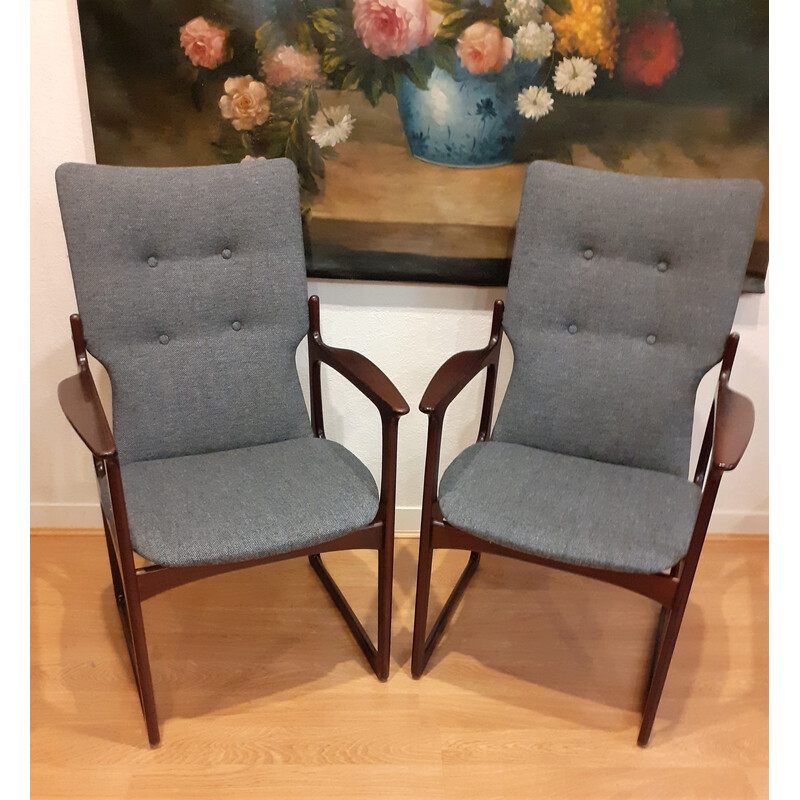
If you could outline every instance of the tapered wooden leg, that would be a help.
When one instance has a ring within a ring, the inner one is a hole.
[[[112,583],[115,599],[117,604],[124,603],[124,592],[121,575],[108,521],[104,512],[102,515],[109,560],[111,575],[112,573]]]
[[[664,609],[666,613],[666,625],[654,668],[643,710],[643,719],[638,738],[638,746],[644,746],[648,744],[676,642],[682,621],[685,608],[685,601],[680,607],[672,610]]]
[[[701,503],[688,551],[683,560],[673,567],[671,575],[680,578],[671,609],[666,610],[666,626],[655,664],[643,711],[643,719],[637,743],[642,747],[648,744],[673,653],[691,589],[722,474],[720,469],[714,468],[706,479]]]
[[[135,662],[135,671],[138,678],[138,685],[142,709],[145,719],[150,746],[154,747],[159,744],[160,738],[151,673],[145,635],[140,601],[138,595],[134,598],[126,597],[127,612],[133,644],[133,658]]]
[[[142,710],[145,720],[150,747],[158,746],[160,739],[151,672],[146,642],[138,583],[127,531],[127,519],[124,509],[117,462],[109,465],[109,482],[112,498],[119,497],[114,504],[114,518],[117,519],[118,512],[124,526],[121,531],[102,514],[116,603],[133,671]],[[96,462],[96,472],[101,480],[106,467],[99,467]],[[119,541],[121,532],[123,541]]]
[[[661,649],[666,631],[666,622],[669,610],[663,606],[660,611],[653,642],[653,646],[644,691],[643,705],[646,703],[652,681],[655,668]]]
[[[432,533],[429,519],[421,531],[418,562],[414,625],[412,645],[412,655],[411,672],[413,678],[420,678],[426,666],[425,649],[427,618],[430,590],[433,550],[431,543]]]
[[[109,541],[109,554],[112,566],[112,579],[115,585],[115,599],[131,663],[142,710],[145,720],[150,746],[154,747],[159,744],[160,739],[151,673],[138,591],[127,591],[121,580],[118,585],[117,580],[119,573],[113,551],[113,546]],[[122,591],[117,593],[117,585]]]
[[[375,671],[378,678],[382,681],[388,680],[390,665],[391,635],[392,601],[393,566],[394,555],[392,541],[382,547],[378,553],[378,633],[377,650],[375,662]]]
[[[647,703],[646,702],[658,657],[660,653],[666,631],[666,627],[669,609],[665,607],[661,607],[654,637],[653,648],[646,681],[643,703]],[[679,577],[683,566],[683,561],[680,561],[671,568],[670,573],[670,577]]]

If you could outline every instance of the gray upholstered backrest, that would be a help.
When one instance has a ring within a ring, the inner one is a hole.
[[[646,178],[591,170],[538,161],[528,166],[517,229],[503,325],[514,349],[514,367],[493,434],[495,440],[520,443],[551,451],[682,475],[687,474],[697,385],[704,373],[720,359],[733,319],[753,240],[763,189],[758,181]]]
[[[308,328],[307,289],[296,170],[290,161],[282,159],[233,165],[158,169],[66,164],[57,169],[56,181],[77,299],[89,351],[107,367],[112,385],[114,430],[122,463],[228,449],[312,435],[296,369],[295,350]]]

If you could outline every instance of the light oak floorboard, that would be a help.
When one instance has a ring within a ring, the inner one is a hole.
[[[409,677],[417,542],[405,538],[397,541],[391,676],[384,685],[374,677],[305,559],[263,566],[176,588],[143,604],[163,743],[150,751],[111,591],[103,537],[50,531],[31,537],[31,785],[33,798],[408,798],[412,800],[456,798],[638,798],[759,798],[767,796],[768,740],[768,538],[710,536],[704,551],[649,748],[637,748],[639,708],[657,611],[655,603],[615,587],[504,558],[485,556],[422,680]],[[334,553],[324,559],[373,637],[377,602],[375,553]],[[465,562],[466,554],[448,553],[435,556],[431,620]]]

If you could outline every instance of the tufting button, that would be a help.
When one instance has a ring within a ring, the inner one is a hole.
[[[165,345],[169,343],[170,339],[168,335],[164,334],[163,334],[159,336],[159,342],[163,345]]]
[[[578,331],[577,325],[573,324],[570,324],[567,329],[570,334],[574,334]]]
[[[590,260],[592,259],[594,255],[594,251],[591,249],[587,249],[583,251],[583,256],[586,260]]]
[[[231,249],[227,247],[223,249],[222,253],[222,257],[226,259],[230,259],[232,255],[232,253]]]
[[[666,261],[662,261],[657,264],[657,269],[659,272],[663,272],[667,271],[668,267],[668,263]]]
[[[156,267],[158,264],[158,259],[154,256],[150,256],[147,260],[147,264],[152,268]]]
[[[655,344],[656,340],[656,336],[653,334],[649,334],[646,338],[646,342],[650,345],[651,345]]]
[[[238,320],[233,322],[231,328],[232,326],[233,330],[238,331],[240,330],[242,326],[241,324]]]

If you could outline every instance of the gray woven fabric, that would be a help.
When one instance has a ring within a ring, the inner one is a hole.
[[[455,459],[441,478],[439,500],[444,517],[457,527],[500,545],[564,562],[628,572],[655,572],[668,569],[686,554],[702,494],[696,484],[670,474],[589,460],[509,443],[489,442],[472,445]]]
[[[732,323],[754,235],[763,189],[758,181],[643,178],[537,161],[528,167],[520,210],[503,326],[514,349],[514,368],[491,438],[577,456],[682,475],[687,475],[696,387],[705,372],[719,360]]]
[[[56,180],[77,300],[90,352],[107,367],[113,389],[113,425],[121,463],[242,447],[312,435],[295,364],[295,350],[308,328],[306,279],[296,170],[289,160],[279,159],[226,166],[157,169],[66,164],[57,169]]]
[[[343,446],[325,439],[302,438],[258,446],[198,455],[129,463],[121,468],[132,542],[135,552],[157,563],[172,566],[233,562],[283,553],[328,541],[371,522],[378,510],[378,490],[369,470]]]

